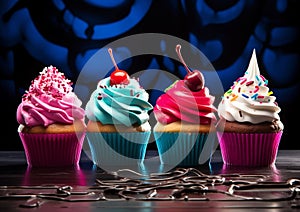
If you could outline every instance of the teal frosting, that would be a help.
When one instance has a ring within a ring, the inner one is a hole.
[[[110,86],[110,77],[107,77],[99,82],[95,91],[91,95],[90,99],[86,106],[86,115],[89,120],[99,121],[103,124],[122,124],[128,126],[137,125],[141,125],[149,120],[149,116],[148,111],[152,110],[153,106],[148,102],[149,94],[140,86],[139,82],[135,79],[130,79],[128,85],[121,84]]]

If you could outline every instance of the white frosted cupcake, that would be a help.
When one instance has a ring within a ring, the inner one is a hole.
[[[277,153],[283,130],[283,126],[279,116],[280,108],[275,100],[276,98],[268,87],[268,80],[263,76],[260,73],[256,57],[255,50],[253,50],[252,57],[248,68],[244,75],[238,78],[231,87],[224,95],[218,107],[218,112],[220,119],[217,126],[217,131],[224,163],[229,165],[248,166],[264,166],[271,165],[275,163]]]

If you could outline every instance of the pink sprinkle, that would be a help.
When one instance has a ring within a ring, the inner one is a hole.
[[[248,86],[254,83],[254,81],[248,81],[246,84],[246,86]]]
[[[259,86],[255,86],[255,89],[252,91],[255,93],[259,90]]]
[[[240,83],[241,85],[245,83],[247,80],[246,78],[242,78],[241,82]]]
[[[264,76],[262,75],[259,76],[263,79],[264,82],[266,80]]]

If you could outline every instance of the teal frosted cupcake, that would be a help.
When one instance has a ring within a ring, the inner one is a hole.
[[[88,119],[87,128],[87,137],[91,152],[93,163],[99,166],[124,165],[130,165],[143,162],[145,155],[147,146],[151,133],[151,127],[149,123],[149,116],[148,112],[153,109],[152,105],[148,102],[149,94],[142,88],[137,79],[130,78],[126,72],[118,68],[113,58],[111,48],[109,50],[112,60],[116,68],[110,76],[99,81],[95,90],[91,95],[86,107],[86,115]]]

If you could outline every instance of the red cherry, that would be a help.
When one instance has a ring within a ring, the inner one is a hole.
[[[187,74],[184,79],[185,80],[185,84],[189,87],[190,90],[194,91],[198,91],[202,89],[203,89],[204,85],[204,78],[202,73],[198,70],[194,70],[194,71]]]
[[[108,51],[110,55],[112,61],[115,67],[115,70],[111,73],[110,78],[110,85],[124,84],[128,84],[129,82],[129,76],[126,71],[122,70],[119,69],[117,65],[113,56],[112,49],[110,48],[109,47]]]
[[[121,84],[128,84],[129,82],[129,77],[126,71],[117,69],[111,73],[110,78],[110,83],[111,87],[112,85]]]
[[[187,75],[185,76],[184,81],[188,88],[192,91],[198,91],[202,89],[203,89],[204,85],[204,79],[203,75],[199,70],[195,70],[191,71],[188,67],[183,59],[183,58],[180,51],[181,47],[182,46],[178,44],[176,47],[176,51],[180,60],[184,66],[187,71]]]

